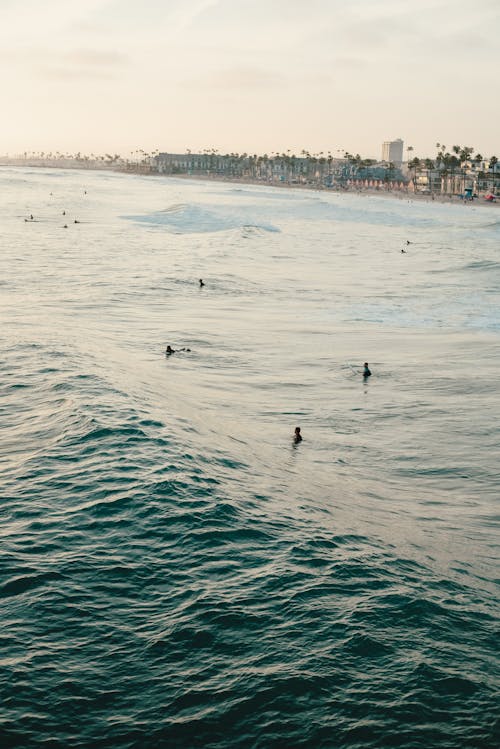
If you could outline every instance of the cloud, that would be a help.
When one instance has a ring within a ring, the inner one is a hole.
[[[208,88],[225,91],[248,91],[275,88],[289,83],[290,79],[284,75],[266,70],[257,68],[235,67],[211,72],[202,76],[196,76],[189,79],[184,83],[191,88],[199,88],[205,90]]]
[[[128,62],[128,58],[125,54],[108,50],[83,49],[73,51],[62,56],[67,63],[87,67],[111,67],[122,66]]]
[[[26,71],[37,78],[45,76],[62,79],[70,78],[99,77],[116,77],[130,61],[127,55],[107,49],[77,49],[69,51],[58,51],[41,47],[30,47],[22,49],[3,49],[0,53],[0,61],[6,65],[15,66]]]
[[[4,38],[8,41],[22,40],[26,44],[39,39],[41,34],[53,35],[66,30],[73,24],[84,22],[99,12],[110,3],[110,0],[58,0],[49,0],[43,3],[38,0],[24,0],[21,11],[18,2],[11,0],[2,0],[0,7],[0,38]]]
[[[64,81],[69,80],[73,81],[86,79],[99,81],[104,80],[117,79],[121,77],[118,71],[72,67],[71,68],[60,66],[48,66],[43,68],[42,72],[44,77],[48,79]]]
[[[338,67],[343,69],[358,70],[365,69],[369,64],[369,60],[359,57],[355,57],[343,56],[339,55],[334,58],[334,63],[336,68]]]
[[[177,32],[186,30],[190,26],[206,11],[218,5],[221,0],[199,0],[189,3],[185,1],[180,6],[178,12],[174,15],[176,30]]]

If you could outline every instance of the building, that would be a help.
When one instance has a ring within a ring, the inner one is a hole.
[[[401,164],[403,160],[403,147],[404,143],[402,139],[398,139],[393,141],[387,141],[382,144],[382,161],[387,162],[391,162],[395,164]]]

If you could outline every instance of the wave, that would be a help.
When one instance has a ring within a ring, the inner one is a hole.
[[[159,229],[166,229],[174,233],[184,234],[195,233],[214,233],[237,229],[248,230],[255,229],[266,232],[279,232],[278,228],[272,224],[267,224],[256,221],[249,224],[247,214],[241,211],[231,209],[223,211],[194,204],[175,204],[164,209],[150,214],[121,216],[122,218]]]
[[[500,269],[500,262],[491,260],[478,260],[465,264],[462,268],[462,270],[484,270],[488,271]]]

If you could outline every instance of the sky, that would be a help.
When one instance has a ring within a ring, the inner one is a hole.
[[[382,141],[401,138],[415,149],[411,156],[434,156],[437,144],[471,146],[485,156],[500,155],[500,0],[230,0],[0,0],[0,154],[45,151],[122,154],[125,158],[138,149],[183,152],[215,148],[222,153],[331,152],[335,157],[345,151],[380,159]]]

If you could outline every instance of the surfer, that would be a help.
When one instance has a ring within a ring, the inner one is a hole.
[[[165,351],[165,355],[168,356],[177,352],[189,352],[192,350],[189,348],[183,348],[176,350],[172,349],[172,347],[168,344]]]
[[[293,440],[294,444],[298,444],[302,441],[301,430],[299,426],[295,427],[295,428]]]
[[[365,362],[364,365],[363,373],[363,377],[366,378],[372,375],[367,362]]]
[[[200,278],[199,280],[199,284],[200,288],[204,287],[205,286],[205,282],[204,284],[203,279]]]
[[[78,224],[81,222],[75,219],[74,222],[74,224]]]
[[[406,254],[406,252],[404,248],[402,248],[401,251],[401,253]]]

